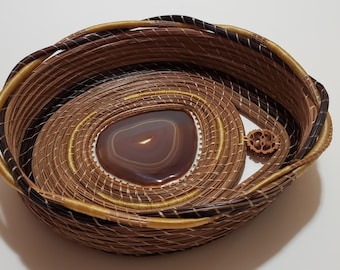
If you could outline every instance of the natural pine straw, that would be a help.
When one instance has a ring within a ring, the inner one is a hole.
[[[147,20],[109,23],[88,28],[74,34],[53,45],[30,55],[21,61],[13,70],[0,94],[1,120],[1,171],[6,179],[21,195],[25,203],[39,219],[63,235],[85,245],[110,252],[139,255],[176,251],[199,245],[225,235],[238,228],[261,212],[315,160],[319,157],[330,143],[332,130],[328,109],[328,95],[323,86],[309,76],[293,58],[276,44],[254,33],[231,26],[219,26],[182,16],[164,16]],[[201,141],[195,163],[187,174],[178,181],[161,186],[145,187],[114,178],[98,166],[93,149],[98,134],[109,124],[140,113],[166,109],[185,110],[194,116]],[[261,128],[269,130],[278,137],[279,146],[258,171],[240,183],[247,153],[244,129],[240,113],[255,122]]]

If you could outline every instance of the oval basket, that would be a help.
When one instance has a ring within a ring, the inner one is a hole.
[[[225,235],[241,226],[264,210],[283,191],[324,151],[331,141],[332,128],[328,111],[328,95],[323,86],[307,74],[295,60],[276,44],[254,33],[231,26],[214,25],[186,16],[163,16],[141,21],[116,22],[90,27],[69,36],[54,45],[38,51],[23,59],[13,70],[0,94],[1,118],[1,174],[21,195],[24,202],[40,220],[61,234],[82,244],[108,252],[137,255],[166,253],[200,245]],[[261,169],[240,182],[247,155],[262,162]],[[246,135],[240,114],[252,121],[260,128]]]

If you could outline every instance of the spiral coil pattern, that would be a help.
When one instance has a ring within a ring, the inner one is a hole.
[[[120,22],[94,26],[76,33],[49,47],[34,53],[22,60],[13,70],[0,96],[2,110],[0,114],[1,148],[4,159],[1,163],[1,171],[11,185],[20,192],[26,204],[41,220],[62,234],[83,244],[106,251],[127,254],[151,254],[180,250],[205,243],[233,231],[265,209],[301,172],[325,150],[331,139],[331,123],[328,114],[328,96],[323,86],[312,78],[284,51],[274,43],[253,33],[230,26],[216,26],[185,16],[164,16],[142,21]],[[275,139],[261,169],[240,183],[247,154],[247,139],[240,114],[250,119]]]

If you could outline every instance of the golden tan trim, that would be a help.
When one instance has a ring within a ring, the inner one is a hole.
[[[88,215],[93,217],[116,222],[118,220],[122,223],[129,224],[133,223],[141,225],[145,224],[145,219],[141,219],[141,218],[130,214],[114,210],[109,209],[92,203],[89,203],[66,197],[56,196],[56,198],[61,198],[61,204],[71,210],[84,214]],[[53,201],[53,198],[50,199]],[[134,219],[138,218],[138,220]]]
[[[73,152],[74,144],[77,134],[83,125],[97,113],[95,112],[91,112],[93,113],[88,114],[85,118],[80,121],[73,131],[69,140],[67,150],[67,157],[69,166],[74,174],[77,170],[73,157],[74,155]]]
[[[222,121],[221,120],[218,116],[216,119],[217,126],[218,128],[219,140],[219,144],[218,149],[216,155],[216,159],[219,159],[222,152],[224,148],[225,142],[224,130]]]
[[[129,95],[125,97],[124,96],[124,100],[127,100],[140,98],[150,96],[155,96],[165,94],[177,94],[186,95],[194,98],[204,103],[205,104],[207,104],[207,101],[201,97],[197,95],[192,93],[179,90],[155,90],[157,91],[138,93]]]
[[[88,27],[83,30],[87,33],[92,33],[99,32],[116,29],[133,28],[138,27],[142,27],[151,26],[153,25],[151,21],[136,21],[130,20],[132,21],[127,21],[111,22],[100,24]]]
[[[154,217],[156,218],[148,218],[147,222],[147,226],[148,228],[157,229],[183,229],[192,228],[204,225],[210,223],[214,219],[210,218],[201,218],[195,219],[185,218],[187,219],[181,218],[172,218],[174,219],[166,218],[160,218]]]
[[[124,21],[112,22],[95,25],[89,27],[84,29],[85,34],[86,33],[95,33],[109,30],[118,29],[130,29],[142,27],[171,26],[181,27],[186,28],[192,28],[192,26],[182,23],[171,22],[165,21],[160,21],[142,20],[144,21],[136,20],[130,20],[128,21]]]
[[[196,197],[200,194],[200,190],[198,189],[193,189],[193,190],[185,194],[159,202],[148,202],[150,203],[143,202],[139,203],[129,202],[117,199],[114,198],[101,192],[97,193],[98,195],[106,200],[111,202],[115,204],[115,205],[122,206],[128,208],[142,210],[147,210],[158,209],[172,206],[173,205],[184,203],[184,202]]]
[[[87,203],[68,198],[63,197],[62,205],[74,211],[88,215],[105,220],[115,221],[119,220],[119,222],[127,224],[136,223],[136,222],[141,226],[146,226],[147,228],[158,229],[179,229],[192,228],[204,225],[209,223],[214,219],[210,218],[169,218],[147,217],[144,219],[125,213],[111,210],[100,206]],[[135,220],[136,217],[138,220]]]

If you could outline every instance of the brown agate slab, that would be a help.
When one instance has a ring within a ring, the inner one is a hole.
[[[168,110],[144,113],[124,119],[110,125],[103,130],[99,135],[96,146],[96,152],[98,160],[102,167],[109,173],[116,177],[135,183],[146,185],[162,184],[180,178],[189,170],[193,163],[197,150],[197,134],[195,124],[191,116],[184,111]]]

